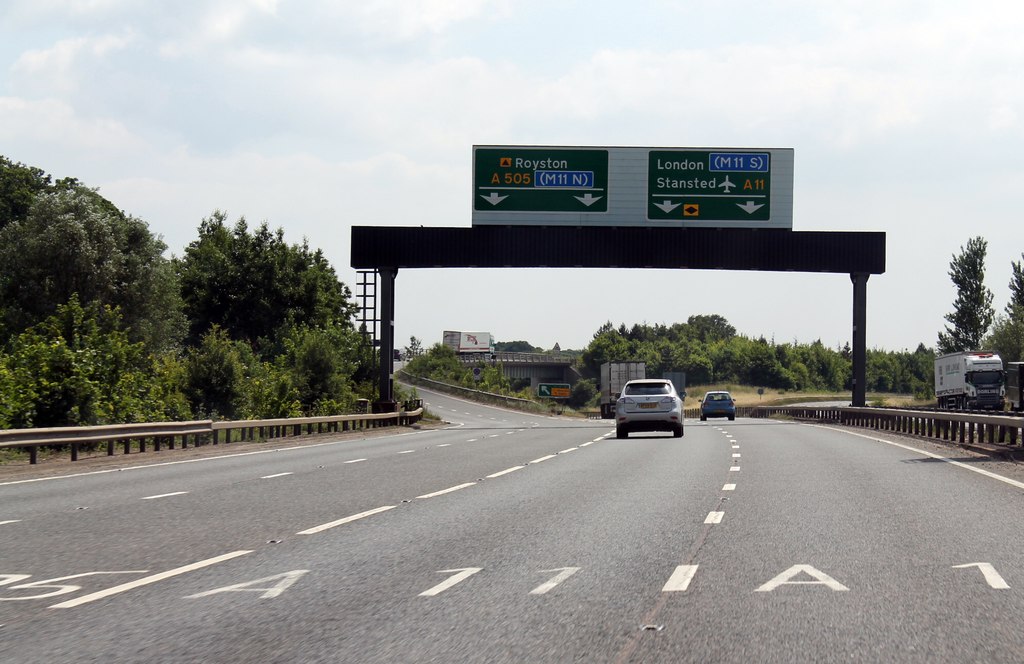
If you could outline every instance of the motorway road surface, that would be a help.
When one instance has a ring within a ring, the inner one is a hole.
[[[687,422],[685,437],[644,433],[617,441],[609,421],[572,420],[511,412],[422,391],[430,408],[452,426],[365,437],[318,438],[318,445],[176,463],[174,453],[138,457],[145,467],[38,481],[0,481],[0,662],[77,662],[1020,662],[1024,656],[1024,485],[1017,467],[933,444],[799,424],[756,420]]]

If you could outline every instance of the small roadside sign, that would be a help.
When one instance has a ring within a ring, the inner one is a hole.
[[[562,383],[556,384],[542,383],[538,385],[538,397],[555,398],[567,398],[571,396],[571,385]]]

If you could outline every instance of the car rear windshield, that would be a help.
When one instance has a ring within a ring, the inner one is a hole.
[[[727,393],[711,393],[706,396],[705,401],[726,401],[731,400],[731,396]]]
[[[661,395],[670,394],[670,389],[668,384],[662,383],[656,384],[647,384],[627,385],[625,389],[625,394],[637,396],[648,395]]]

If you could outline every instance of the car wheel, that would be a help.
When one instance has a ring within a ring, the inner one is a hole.
[[[735,415],[731,415],[727,418],[731,421],[734,421],[735,419]]]
[[[700,421],[706,421],[707,419],[706,415],[702,414],[700,416]]]
[[[621,427],[616,427],[616,438],[620,439],[624,439],[628,437],[628,431]]]
[[[677,425],[673,431],[673,436],[676,438],[682,437],[684,432],[683,427],[682,425]]]

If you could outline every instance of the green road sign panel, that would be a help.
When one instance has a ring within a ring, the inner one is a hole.
[[[538,397],[559,398],[567,398],[571,396],[571,385],[562,383],[558,384],[548,384],[542,383],[538,385]]]
[[[770,220],[771,207],[771,155],[769,151],[679,150],[651,150],[648,155],[648,185],[647,218],[653,221],[663,220],[745,222]]]
[[[608,209],[608,151],[603,149],[587,149],[528,147],[476,147],[474,151],[474,212],[494,212],[605,213]]]

